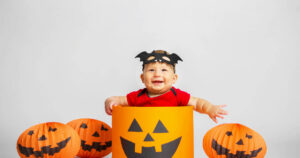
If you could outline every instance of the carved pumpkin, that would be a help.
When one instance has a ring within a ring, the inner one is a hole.
[[[203,148],[205,152],[209,158],[263,158],[267,150],[265,142],[262,136],[253,130],[243,125],[239,124],[221,124],[209,130],[205,135],[203,141]]]
[[[80,148],[80,140],[79,136],[74,129],[64,124],[56,122],[47,122],[49,123],[44,123],[33,126],[24,131],[19,137],[17,144],[17,149],[18,153],[21,158],[72,158],[76,155]]]
[[[113,109],[112,121],[113,131],[113,158],[174,158],[193,157],[193,111],[192,107],[122,107],[118,106]]]
[[[77,156],[87,158],[99,158],[103,157],[111,152],[112,148],[111,149],[112,143],[112,130],[110,126],[105,123],[98,120],[86,118],[82,118],[84,119],[80,119],[74,120],[68,123],[67,124],[74,128],[78,133],[81,139],[81,148],[77,155]]]

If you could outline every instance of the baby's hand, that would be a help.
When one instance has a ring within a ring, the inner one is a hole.
[[[126,96],[114,96],[107,98],[105,102],[105,110],[108,115],[112,115],[112,108],[113,106],[117,106],[121,105],[124,106],[128,106],[128,104]]]
[[[116,97],[110,97],[106,99],[105,102],[105,110],[108,115],[112,115],[112,108],[113,106],[117,106],[119,104],[117,103],[118,101]]]
[[[217,118],[218,117],[222,119],[225,118],[221,115],[227,115],[228,113],[228,112],[222,109],[222,108],[226,106],[227,105],[213,105],[209,110],[208,114],[211,119],[216,123],[218,123]]]

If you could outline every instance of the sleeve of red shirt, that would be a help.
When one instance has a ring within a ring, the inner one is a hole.
[[[130,106],[135,106],[136,105],[137,95],[142,91],[140,90],[136,91],[134,91],[126,95],[128,104]]]
[[[178,106],[186,106],[188,103],[190,99],[190,94],[186,92],[179,89],[176,89],[177,97]]]

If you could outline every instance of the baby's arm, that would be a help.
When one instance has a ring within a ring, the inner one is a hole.
[[[221,119],[225,118],[221,115],[226,115],[228,114],[226,110],[221,109],[227,105],[214,105],[207,101],[203,99],[198,98],[191,96],[189,101],[188,104],[189,105],[194,107],[194,110],[200,113],[204,113],[208,115],[213,121],[217,123],[217,121],[216,117],[223,118]]]
[[[105,110],[108,115],[112,115],[112,108],[113,106],[117,106],[121,105],[124,106],[128,106],[127,97],[125,96],[114,96],[107,98],[105,101]]]

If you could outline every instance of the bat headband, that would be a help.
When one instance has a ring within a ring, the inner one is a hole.
[[[148,53],[145,51],[142,52],[138,54],[135,58],[140,58],[140,62],[141,60],[143,63],[143,68],[144,66],[144,65],[149,63],[160,62],[169,64],[175,67],[175,64],[177,64],[178,60],[183,61],[178,55],[174,53],[170,54],[169,54],[165,51],[159,50],[155,50],[150,53]]]

